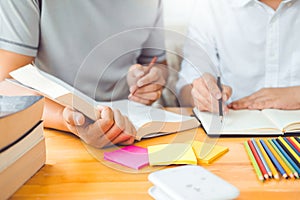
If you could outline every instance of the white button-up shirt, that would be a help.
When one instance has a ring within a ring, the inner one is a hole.
[[[258,90],[265,87],[284,87],[300,85],[300,0],[286,0],[282,2],[276,11],[265,4],[257,0],[197,0],[194,9],[189,27],[188,36],[184,49],[184,58],[177,85],[177,93],[185,85],[190,83],[204,72],[210,72],[214,74],[220,73],[224,84],[231,86],[233,90],[233,94],[230,101],[236,100],[249,95]],[[211,63],[206,59],[210,57]]]

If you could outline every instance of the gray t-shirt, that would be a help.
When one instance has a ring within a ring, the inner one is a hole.
[[[0,0],[0,48],[17,53],[36,57],[36,65],[41,69],[61,79],[91,97],[99,101],[120,99],[127,98],[129,93],[126,78],[129,66],[136,63],[147,64],[156,55],[159,62],[165,59],[162,4],[161,0],[120,0],[116,1],[106,0],[43,0],[41,4],[39,0]]]

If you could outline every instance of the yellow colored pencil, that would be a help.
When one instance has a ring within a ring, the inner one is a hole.
[[[275,147],[275,144],[271,141],[273,140],[269,139],[268,142],[270,145],[269,147],[272,152],[280,164],[284,169],[288,175],[292,178],[294,177],[294,175],[290,168],[289,168],[279,155],[275,149],[274,145]]]
[[[280,136],[279,138],[278,136],[278,138],[289,151],[297,160],[300,164],[300,158],[296,153],[289,145],[290,144],[287,144],[285,140]]]
[[[244,143],[244,145],[246,150],[249,158],[254,168],[255,172],[257,176],[260,181],[264,181],[264,178],[261,171],[260,170],[258,165],[247,142],[246,140]]]
[[[279,179],[279,175],[275,167],[269,157],[264,149],[261,144],[259,139],[257,139],[257,143],[260,150],[262,152],[263,156],[265,159],[270,169],[272,174],[270,175],[269,173],[269,175],[274,177],[275,179]]]

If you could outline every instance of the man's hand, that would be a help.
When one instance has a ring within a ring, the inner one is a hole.
[[[162,91],[163,88],[166,83],[164,76],[166,68],[164,66],[160,66],[156,64],[149,70],[149,66],[144,66],[137,64],[130,66],[130,68],[127,77],[127,81],[129,86],[130,94],[128,97],[129,99],[146,105],[150,105],[155,101],[161,97]]]
[[[218,106],[218,99],[222,98],[223,102],[226,102],[230,97],[232,93],[232,91],[231,87],[224,85],[222,85],[223,90],[222,94],[217,85],[217,81],[215,77],[208,73],[204,74],[199,78],[193,81],[191,93],[193,98],[194,104],[200,111],[218,112],[219,107]],[[228,112],[228,108],[224,103],[223,108],[225,113]]]
[[[135,138],[136,132],[134,127],[127,117],[122,115],[119,110],[113,110],[108,107],[99,106],[99,112],[101,113],[101,117],[97,121],[93,122],[87,118],[81,113],[76,111],[69,107],[66,107],[63,111],[63,117],[67,126],[69,131],[77,135],[85,142],[97,148],[108,146],[113,144],[117,144],[128,145],[133,143]]]
[[[228,105],[230,108],[238,110],[239,109],[247,109],[258,110],[270,108],[279,109],[287,109],[285,110],[299,109],[300,107],[300,96],[299,94],[300,90],[300,86],[295,86],[297,87],[275,88],[265,88],[261,89],[253,94],[236,101],[235,101]]]

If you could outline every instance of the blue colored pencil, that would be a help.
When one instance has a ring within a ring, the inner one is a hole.
[[[266,169],[267,173],[268,173],[269,177],[272,177],[272,173],[263,155],[262,154],[262,153],[259,148],[255,140],[253,139],[251,139],[254,146],[259,156],[262,161],[263,164]]]
[[[287,161],[291,166],[289,166],[293,172],[295,177],[299,178],[300,170],[296,164],[294,162],[289,156],[286,152],[282,147],[280,143],[281,141],[277,139],[274,139],[273,141],[274,143],[285,158]]]
[[[260,141],[264,148],[267,153],[272,161],[274,165],[277,169],[282,175],[285,179],[287,176],[287,175],[285,171],[277,160],[272,153],[266,144],[265,141],[261,140]]]

